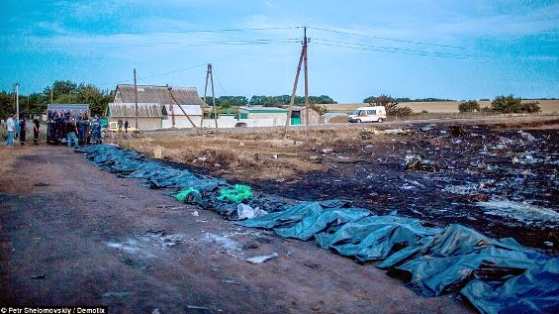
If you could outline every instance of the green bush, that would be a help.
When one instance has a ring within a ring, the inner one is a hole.
[[[499,96],[495,98],[492,102],[491,108],[493,112],[508,113],[536,113],[541,111],[541,108],[539,106],[539,102],[534,102],[522,103],[521,98],[516,98],[512,95],[507,96]]]
[[[409,107],[395,107],[389,112],[386,113],[390,116],[399,116],[401,117],[406,116],[410,116],[413,112],[411,108]]]
[[[522,104],[522,111],[528,113],[537,113],[541,111],[541,109],[539,105],[539,102],[535,101],[531,102],[525,103]]]
[[[480,106],[478,102],[474,100],[468,100],[470,101],[461,102],[458,107],[459,111],[459,112],[463,113],[468,112],[475,112],[480,111]]]

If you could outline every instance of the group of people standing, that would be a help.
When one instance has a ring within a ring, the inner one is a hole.
[[[77,118],[69,112],[63,114],[59,113],[50,113],[49,116],[47,138],[47,143],[56,145],[63,144],[65,140],[68,147],[90,144],[98,144],[102,142],[101,129],[101,123],[99,118],[97,115],[92,119],[90,120],[87,115],[80,114]]]
[[[69,147],[73,146],[78,147],[82,145],[95,144],[101,144],[103,139],[101,118],[97,115],[90,119],[87,114],[83,114],[75,115],[71,112],[49,112],[46,133],[46,143],[52,145],[65,145]],[[22,115],[20,120],[16,113],[8,117],[4,128],[1,128],[7,131],[7,136],[6,147],[13,147],[17,139],[21,145],[25,145],[27,137],[28,127],[26,116]],[[40,130],[40,116],[36,116],[33,120],[32,124],[33,130],[33,143],[38,146]],[[119,133],[123,131],[127,133],[129,128],[129,124],[128,120],[124,121],[120,120],[117,123]],[[111,131],[107,133],[114,135],[115,130]]]
[[[27,123],[26,116],[22,116],[19,120],[17,114],[14,114],[8,118],[6,122],[7,139],[6,146],[9,147],[14,147],[14,142],[19,139],[20,145],[25,145],[27,137]],[[38,117],[33,120],[33,140],[35,145],[38,145],[40,124]]]

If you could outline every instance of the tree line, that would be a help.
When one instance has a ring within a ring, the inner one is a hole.
[[[44,88],[42,92],[34,93],[27,95],[19,94],[19,102],[20,114],[30,116],[43,113],[47,108],[47,104],[88,104],[92,115],[103,115],[108,105],[115,96],[108,90],[103,90],[91,84],[82,83],[78,84],[68,80],[66,81],[56,81],[50,86]],[[272,96],[254,95],[250,99],[244,96],[224,96],[216,97],[216,105],[222,109],[240,106],[258,106],[275,107],[289,104],[290,100],[290,95]],[[5,119],[16,111],[15,92],[0,91],[0,118]],[[326,95],[310,96],[309,101],[312,105],[336,103],[332,98]],[[304,104],[304,97],[298,95],[295,99],[295,104],[300,105]],[[211,106],[214,103],[212,97],[206,97],[206,103]]]
[[[497,97],[491,101],[491,106],[482,108],[478,102],[474,100],[464,101],[459,104],[458,108],[460,112],[486,112],[509,113],[537,113],[541,111],[538,101],[522,102],[523,99],[515,97],[512,94],[507,96],[502,95]]]
[[[227,108],[237,106],[254,106],[275,107],[279,107],[289,105],[291,97],[290,95],[271,96],[259,95],[253,95],[250,99],[244,96],[224,96],[216,97],[216,106],[223,108]],[[325,95],[321,95],[319,96],[309,96],[309,103],[314,105],[325,104],[329,104],[338,103],[329,96]],[[294,100],[294,104],[301,105],[305,103],[305,100],[303,96],[296,96]],[[206,104],[213,105],[213,99],[210,97],[206,97]]]
[[[55,81],[52,85],[44,88],[42,92],[25,95],[19,95],[19,103],[20,115],[30,116],[43,113],[47,108],[47,104],[89,104],[91,115],[100,114],[104,114],[108,104],[113,98],[108,90],[103,90],[91,84],[83,83],[79,84],[69,81]],[[0,91],[0,118],[4,119],[9,115],[15,113],[16,109],[16,99],[14,92]]]
[[[76,103],[89,105],[91,114],[103,115],[114,96],[109,90],[103,90],[91,84],[83,83],[79,84],[69,81],[55,81],[52,85],[44,88],[42,92],[25,95],[19,95],[20,114],[29,116],[45,112],[48,103],[57,104],[67,104]],[[497,96],[492,102],[490,107],[481,108],[478,102],[474,100],[463,101],[457,106],[460,112],[492,111],[502,113],[532,113],[540,111],[539,103],[535,101],[522,103],[522,98],[510,96]],[[244,96],[224,96],[216,97],[215,104],[222,109],[241,106],[281,107],[290,104],[291,95],[268,96],[262,95],[253,95],[250,99]],[[383,94],[379,96],[369,96],[362,101],[371,105],[381,105],[386,107],[388,115],[399,116],[405,116],[413,114],[411,108],[398,105],[402,103],[415,102],[424,102],[455,101],[450,99],[428,98],[415,99],[405,98],[394,98],[388,95]],[[15,92],[0,91],[0,118],[4,119],[16,111]],[[333,104],[338,102],[326,95],[309,96],[310,105],[322,112],[327,111],[320,104]],[[305,101],[304,96],[296,96],[294,104],[303,105]],[[211,106],[213,102],[212,97],[206,97],[206,103]]]
[[[537,113],[541,111],[538,101],[522,102],[523,98],[518,98],[511,95],[506,96],[502,95],[496,97],[491,102],[491,106],[482,108],[479,103],[475,100],[462,101],[458,106],[458,110],[463,113],[468,112],[483,112],[506,113]],[[383,94],[379,96],[371,96],[364,99],[364,103],[368,103],[372,106],[385,106],[388,115],[393,116],[410,116],[413,112],[410,107],[403,107],[399,105],[402,98],[394,98],[388,95]],[[417,101],[424,101],[427,99],[435,99],[433,98],[425,98]],[[437,100],[440,101],[453,101],[451,100]]]

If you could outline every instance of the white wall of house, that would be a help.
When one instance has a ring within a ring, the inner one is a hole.
[[[282,119],[283,117],[284,121],[287,115],[286,113],[254,113],[250,112],[249,114],[248,112],[248,118],[251,119]]]
[[[237,123],[241,122],[246,123],[246,127],[272,127],[285,126],[286,120],[285,118],[261,119],[244,119],[238,120],[232,117],[225,117],[217,119],[218,128],[234,128]],[[188,128],[193,128],[192,124],[185,118],[177,119],[179,118],[175,117],[175,128],[179,129]],[[215,128],[216,124],[214,119],[204,119],[203,124],[203,128]],[[169,129],[173,128],[172,120],[169,116],[169,119],[162,120],[162,129]],[[191,119],[197,127],[200,127],[200,117],[191,117]]]

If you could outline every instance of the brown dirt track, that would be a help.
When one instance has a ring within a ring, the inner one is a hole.
[[[179,203],[160,192],[141,187],[138,181],[120,178],[97,169],[81,156],[61,147],[42,145],[11,148],[0,147],[0,305],[108,305],[110,313],[400,313],[459,313],[468,311],[462,304],[448,297],[422,298],[404,287],[401,281],[391,278],[371,265],[358,265],[351,260],[320,249],[314,243],[280,239],[269,232],[239,227],[214,213]],[[269,254],[278,252],[279,258],[255,265],[243,260],[249,257]]]

